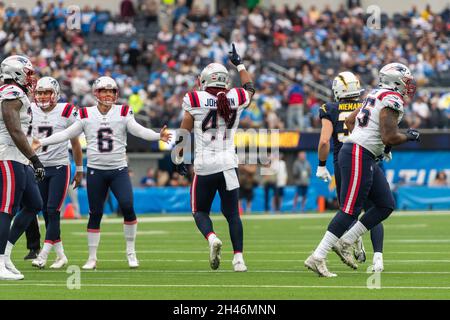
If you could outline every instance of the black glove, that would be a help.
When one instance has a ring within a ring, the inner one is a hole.
[[[45,176],[45,169],[43,165],[36,154],[29,159],[31,162],[34,168],[35,172],[35,178],[37,182],[44,180]]]
[[[187,166],[183,163],[185,162],[183,162],[179,164],[175,164],[175,168],[176,172],[178,172],[180,175],[185,176],[187,175],[188,171]]]
[[[232,50],[228,53],[230,61],[231,61],[233,65],[237,66],[241,64],[242,64],[241,58],[237,52],[235,48],[234,42],[232,45]]]
[[[390,152],[391,152],[392,148],[392,146],[386,145],[384,150],[384,154],[385,152],[386,154]]]
[[[420,134],[417,130],[413,129],[409,128],[406,133],[407,139],[409,141],[420,141]]]

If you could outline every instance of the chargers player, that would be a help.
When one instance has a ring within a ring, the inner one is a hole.
[[[62,143],[45,147],[37,154],[44,165],[46,173],[45,179],[39,183],[39,187],[42,198],[44,202],[43,215],[45,220],[46,230],[45,242],[42,249],[37,258],[32,261],[33,266],[41,268],[45,267],[49,253],[54,247],[57,257],[56,261],[49,267],[55,269],[61,268],[69,262],[65,256],[60,234],[60,211],[69,187],[70,171],[70,163],[67,141]],[[43,77],[37,83],[35,90],[35,103],[32,104],[33,124],[33,136],[43,138],[50,136],[67,128],[75,122],[77,114],[75,106],[69,103],[58,103],[60,96],[60,86],[56,79],[49,77]],[[81,146],[77,137],[70,140],[72,147],[74,159],[77,166],[77,170],[74,180],[74,188],[78,187],[83,177],[82,154]]]
[[[340,168],[338,162],[338,154],[349,133],[348,129],[344,122],[347,117],[355,110],[361,107],[362,103],[358,100],[363,91],[360,87],[360,82],[352,72],[340,72],[333,82],[332,88],[336,102],[330,102],[323,105],[320,109],[320,115],[322,126],[318,149],[319,165],[315,175],[326,182],[332,179],[326,167],[326,162],[330,148],[330,139],[333,138],[333,158],[337,197],[338,202],[340,198],[341,180]],[[374,271],[382,271],[383,267],[382,256],[383,238],[384,232],[382,223],[371,229],[371,237],[374,253],[373,265]],[[358,262],[364,262],[366,259],[362,239],[359,237],[355,254]],[[364,207],[366,212],[370,206],[366,204]]]
[[[129,268],[137,268],[139,264],[135,250],[135,241],[137,229],[137,222],[133,204],[133,198],[132,187],[127,167],[126,152],[127,132],[146,140],[161,140],[167,142],[171,136],[164,126],[160,133],[143,127],[135,121],[133,113],[127,105],[119,105],[115,104],[118,98],[118,86],[112,78],[103,76],[97,79],[93,85],[93,92],[98,104],[92,107],[79,109],[79,116],[74,124],[63,131],[41,140],[34,140],[33,148],[37,148],[60,143],[76,137],[84,132],[87,143],[87,189],[90,212],[87,229],[88,235],[89,258],[82,268],[86,270],[96,269],[97,263],[97,250],[100,240],[100,226],[105,200],[110,188],[118,202],[124,217],[124,234],[126,241],[126,249]]]
[[[29,59],[23,56],[13,55],[3,60],[0,66],[0,76],[4,83],[0,88],[0,102],[1,106],[0,119],[0,280],[20,280],[25,277],[15,267],[10,258],[11,251],[16,241],[20,236],[17,230],[26,228],[31,221],[42,208],[42,201],[36,181],[42,180],[45,175],[44,167],[39,158],[31,148],[26,136],[27,132],[32,120],[31,111],[31,106],[28,96],[33,90],[35,84],[34,69]],[[23,209],[16,217],[14,221],[16,229],[10,231],[11,221],[21,204]],[[35,171],[29,165],[31,161]]]
[[[209,214],[216,192],[218,192],[221,199],[221,209],[229,225],[229,230],[234,252],[234,257],[232,263],[234,271],[243,272],[247,270],[243,257],[243,230],[238,208],[239,188],[239,183],[237,175],[238,160],[235,150],[234,135],[238,126],[241,113],[249,104],[255,91],[249,74],[246,70],[233,44],[228,58],[237,68],[243,88],[229,88],[229,72],[223,65],[216,63],[211,63],[203,69],[199,79],[201,90],[187,93],[183,100],[184,117],[180,128],[189,131],[194,130],[195,145],[194,176],[191,188],[191,202],[193,217],[198,228],[209,243],[210,251],[210,266],[213,270],[218,269],[220,264],[222,243],[215,233]],[[177,139],[177,144],[175,162],[177,171],[184,175],[188,172],[179,153],[180,144],[183,139]]]
[[[341,182],[340,209],[330,223],[322,240],[312,255],[306,259],[305,266],[320,276],[329,277],[337,276],[328,271],[326,264],[326,256],[332,248],[340,257],[342,261],[353,269],[357,268],[351,247],[359,237],[390,216],[395,206],[393,196],[388,183],[382,171],[376,163],[376,159],[382,156],[386,146],[394,146],[410,141],[418,141],[420,135],[417,130],[409,129],[404,133],[399,132],[398,124],[403,116],[405,99],[412,99],[416,89],[414,79],[409,69],[401,63],[392,63],[383,67],[379,73],[379,88],[372,90],[365,99],[362,107],[354,111],[347,119],[345,123],[352,132],[342,147],[339,156],[339,162],[341,169]],[[367,197],[375,204],[348,230],[350,226],[358,216]]]

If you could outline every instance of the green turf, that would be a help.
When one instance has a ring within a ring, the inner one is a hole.
[[[209,269],[207,243],[200,234],[190,216],[184,216],[186,221],[159,222],[147,218],[138,225],[137,251],[141,266],[138,270],[131,270],[127,267],[121,222],[111,219],[104,220],[98,257],[98,271],[81,271],[81,289],[68,289],[66,283],[69,276],[65,270],[38,270],[31,267],[31,263],[21,260],[26,253],[24,238],[20,240],[13,251],[13,260],[25,276],[25,280],[13,282],[0,281],[0,298],[47,299],[256,299],[450,299],[450,214],[434,214],[410,215],[397,212],[385,224],[385,272],[381,274],[381,289],[367,289],[367,282],[371,274],[366,272],[372,258],[372,253],[369,236],[365,235],[365,245],[368,252],[368,261],[356,271],[351,270],[340,262],[333,252],[329,256],[329,269],[338,274],[337,278],[328,279],[320,278],[304,268],[303,262],[320,240],[330,219],[330,215],[309,214],[305,215],[282,215],[280,219],[266,219],[279,216],[267,215],[244,217],[245,257],[249,271],[245,273],[234,273],[231,266],[232,250],[225,219],[219,215],[214,217],[215,230],[224,243],[221,268],[216,272]],[[82,223],[62,223],[63,241],[70,265],[81,266],[87,257],[86,225]],[[49,263],[55,258],[52,252]]]

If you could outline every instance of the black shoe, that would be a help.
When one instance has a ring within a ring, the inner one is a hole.
[[[24,260],[32,260],[37,258],[40,251],[39,249],[31,249],[28,254],[24,257]]]

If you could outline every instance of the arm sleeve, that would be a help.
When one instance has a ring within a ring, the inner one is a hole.
[[[331,116],[329,112],[330,111],[327,105],[325,104],[324,104],[320,107],[319,114],[319,118],[322,119],[327,119],[332,122],[332,120]]]
[[[42,146],[46,146],[60,143],[69,140],[78,136],[83,132],[83,126],[81,121],[76,121],[75,123],[66,129],[60,132],[43,139],[39,142],[41,142]]]
[[[159,140],[160,138],[160,133],[150,129],[144,127],[137,123],[133,116],[132,118],[128,119],[127,126],[127,130],[133,135],[142,139],[150,141]]]

